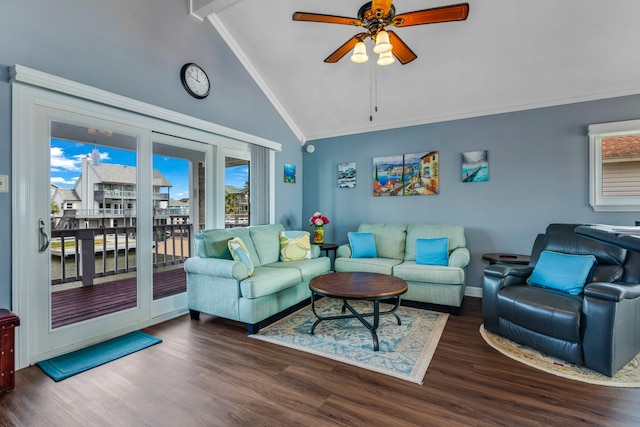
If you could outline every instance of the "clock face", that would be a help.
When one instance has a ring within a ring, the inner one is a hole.
[[[181,81],[186,90],[193,96],[200,99],[204,98],[209,94],[210,88],[210,82],[208,77],[204,70],[197,65],[192,63],[188,63],[183,66],[181,70]]]

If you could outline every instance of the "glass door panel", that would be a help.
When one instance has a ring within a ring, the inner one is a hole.
[[[137,265],[137,207],[138,203],[136,137],[109,130],[86,127],[52,120],[50,144],[50,225],[51,229],[50,260],[51,295],[50,328],[54,329],[130,309],[138,306]]]

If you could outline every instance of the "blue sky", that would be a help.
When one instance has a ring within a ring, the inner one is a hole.
[[[90,156],[94,148],[98,149],[101,163],[116,164],[135,166],[136,162],[135,152],[91,144],[73,142],[51,138],[51,183],[64,188],[73,188],[81,172],[81,162],[83,157]],[[188,197],[188,161],[180,159],[158,156],[154,156],[153,165],[154,169],[158,169],[173,186],[170,190],[170,194],[173,199]],[[226,184],[240,188],[244,187],[248,174],[247,166],[227,167],[224,175]]]

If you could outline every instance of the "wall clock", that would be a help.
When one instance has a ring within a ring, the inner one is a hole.
[[[200,99],[207,97],[210,91],[210,81],[205,71],[201,67],[194,63],[187,63],[181,68],[180,75],[181,81],[186,91],[195,98]]]

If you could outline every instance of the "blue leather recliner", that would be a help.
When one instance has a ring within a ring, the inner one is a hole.
[[[611,377],[636,356],[640,351],[640,253],[602,243],[579,236],[574,231],[579,224],[552,224],[535,241],[529,266],[492,265],[485,268],[483,283],[483,317],[485,329],[554,357],[583,366]],[[529,285],[526,280],[532,273],[542,251],[550,251],[576,255],[594,255],[596,260],[582,293],[575,295],[542,287]]]

